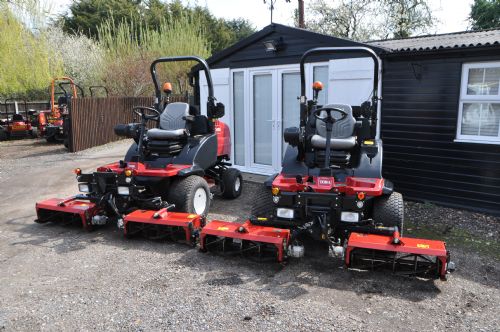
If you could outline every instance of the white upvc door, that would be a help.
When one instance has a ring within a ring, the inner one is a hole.
[[[275,70],[258,69],[249,71],[249,112],[250,118],[246,129],[249,133],[249,138],[247,147],[249,151],[249,167],[257,172],[264,173],[271,173],[277,171],[280,166],[280,161],[278,157],[278,147],[279,119],[277,100],[278,90],[276,78],[277,74]]]

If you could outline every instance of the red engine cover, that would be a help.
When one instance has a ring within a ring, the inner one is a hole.
[[[224,155],[230,156],[231,150],[231,141],[230,130],[228,126],[224,123],[219,120],[215,120],[215,130],[217,137],[218,148],[217,155],[220,156],[226,156]]]

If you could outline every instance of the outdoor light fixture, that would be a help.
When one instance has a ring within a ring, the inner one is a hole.
[[[264,41],[263,43],[266,50],[266,52],[276,52],[282,49],[283,43],[281,36],[279,39],[275,40],[275,39]]]

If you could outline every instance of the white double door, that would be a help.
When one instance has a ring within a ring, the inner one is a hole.
[[[281,166],[281,161],[286,147],[282,137],[285,128],[299,125],[300,110],[298,97],[300,96],[300,76],[298,67],[289,68],[264,70],[260,69],[248,71],[249,88],[248,118],[246,126],[247,138],[246,153],[247,167],[261,173],[270,173],[278,171]]]

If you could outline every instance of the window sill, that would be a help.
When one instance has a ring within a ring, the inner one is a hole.
[[[454,142],[459,143],[472,143],[479,144],[496,145],[500,145],[500,141],[492,141],[482,140],[476,139],[478,140],[470,139],[466,139],[462,138],[460,139],[454,139]]]

